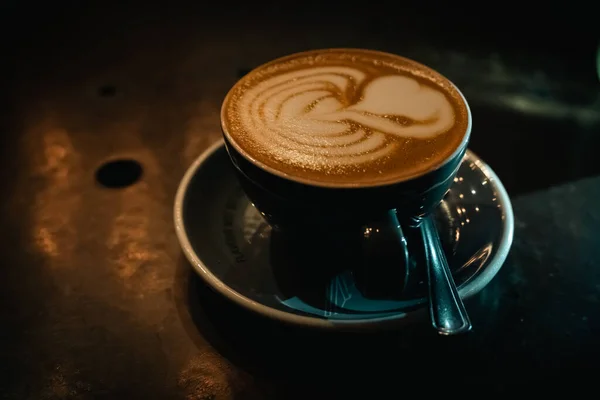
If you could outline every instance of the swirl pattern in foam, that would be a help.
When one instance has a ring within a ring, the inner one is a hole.
[[[239,82],[228,95],[223,106],[223,129],[238,146],[253,159],[295,178],[329,184],[344,183],[377,183],[401,179],[428,169],[448,157],[459,145],[466,132],[467,112],[463,99],[449,82],[426,67],[397,56],[363,50],[324,50],[299,54],[271,62],[253,71]]]

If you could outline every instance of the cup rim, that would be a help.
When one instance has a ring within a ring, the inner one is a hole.
[[[225,122],[225,105],[228,101],[239,80],[229,89],[221,104],[220,115],[221,130],[228,143],[245,159],[258,168],[268,173],[283,179],[305,185],[330,189],[355,189],[378,188],[390,186],[416,179],[426,175],[443,167],[453,160],[463,152],[469,143],[472,127],[472,114],[468,103],[464,95],[457,86],[447,77],[431,67],[417,61],[392,53],[369,49],[346,47],[335,47],[333,48],[322,48],[292,53],[285,56],[279,57],[264,63],[254,68],[249,73],[253,71],[300,55],[324,51],[358,51],[362,52],[396,57],[404,60],[410,63],[420,66],[444,79],[448,84],[454,88],[463,100],[467,115],[467,125],[465,133],[460,143],[454,151],[450,155],[428,170],[391,181],[374,183],[354,183],[350,182],[344,183],[330,183],[307,179],[289,174],[269,166],[253,157],[239,145],[228,131]]]

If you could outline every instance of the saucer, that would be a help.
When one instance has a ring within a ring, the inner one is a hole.
[[[311,327],[335,329],[376,328],[401,325],[426,314],[427,302],[425,291],[412,297],[397,299],[364,295],[344,257],[344,248],[332,250],[333,256],[324,261],[323,250],[317,245],[293,243],[271,228],[247,198],[238,183],[224,146],[220,140],[203,153],[186,172],[177,191],[174,208],[174,220],[178,239],[185,255],[198,275],[213,289],[233,302],[253,312],[282,322]],[[471,151],[467,151],[453,185],[435,212],[435,219],[453,276],[463,300],[473,296],[490,282],[504,263],[512,243],[514,219],[510,199],[499,178],[484,162]]]

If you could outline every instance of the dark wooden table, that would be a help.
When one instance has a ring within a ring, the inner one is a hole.
[[[287,17],[285,3],[208,6],[200,2],[162,4],[57,2],[23,3],[5,2],[0,17],[3,73],[0,79],[0,247],[0,399],[173,399],[402,397],[414,389],[433,394],[505,392],[524,387],[548,394],[567,387],[572,394],[586,386],[587,372],[598,370],[600,319],[600,108],[600,86],[594,63],[597,43],[589,13],[547,8],[544,19],[502,11],[477,13],[396,4],[394,10],[375,3],[353,12],[347,3],[336,15],[333,7],[300,2]],[[219,105],[228,88],[250,68],[281,55],[311,48],[340,46],[373,48],[405,55],[435,67],[459,85],[471,103],[475,123],[471,148],[492,166],[504,182],[515,203],[516,225],[514,248],[498,277],[468,305],[475,328],[471,335],[455,338],[437,337],[427,326],[380,334],[326,334],[282,326],[245,313],[211,293],[192,272],[179,249],[172,223],[172,204],[177,184],[190,163],[219,136]],[[131,162],[110,164],[120,158]]]

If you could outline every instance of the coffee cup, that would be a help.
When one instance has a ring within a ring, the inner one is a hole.
[[[422,252],[427,263],[432,263],[452,281],[430,216],[452,184],[467,148],[471,129],[471,115],[466,99],[452,82],[427,66],[397,55],[364,49],[323,49],[289,55],[259,66],[236,83],[226,96],[221,111],[222,132],[229,157],[242,187],[250,200],[273,228],[287,234],[335,240],[361,236],[365,251],[380,255],[381,236],[391,237],[404,256],[399,266],[407,283],[410,272],[408,252]],[[441,325],[455,323],[433,315]],[[416,230],[417,234],[407,235],[406,230]]]

